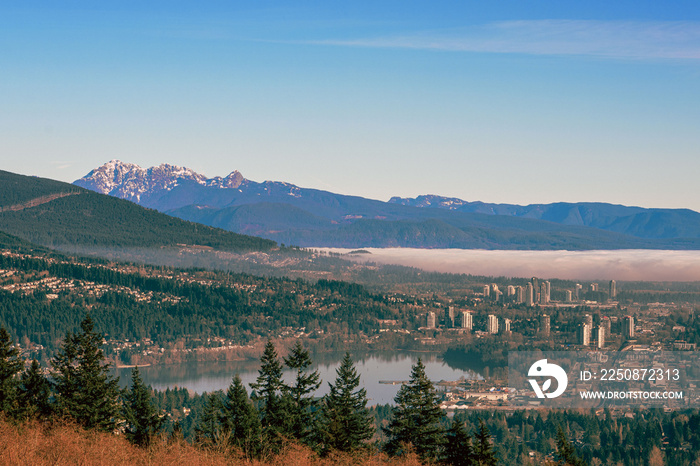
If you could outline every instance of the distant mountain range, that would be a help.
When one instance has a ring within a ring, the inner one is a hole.
[[[700,249],[700,213],[685,209],[649,209],[601,203],[562,203],[529,205],[489,204],[431,195],[408,198],[395,197],[387,202],[299,187],[288,183],[266,181],[261,183],[247,180],[237,170],[225,177],[208,178],[189,169],[167,164],[147,168],[114,160],[88,173],[73,184],[95,191],[128,200],[173,216],[239,233],[257,236],[299,246],[364,247],[473,248],[498,249],[622,249],[637,248]]]
[[[491,204],[480,202],[468,202],[460,199],[429,195],[423,195],[416,198],[404,198],[394,197],[388,202],[411,206],[444,209],[454,211],[527,218],[549,221],[564,225],[586,226],[625,234],[641,238],[662,239],[700,238],[700,213],[687,209],[649,209],[602,203],[566,203],[536,204],[524,206],[508,204]]]

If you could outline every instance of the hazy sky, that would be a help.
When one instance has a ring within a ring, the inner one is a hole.
[[[210,177],[238,170],[248,179],[286,181],[303,186],[380,199],[431,193],[476,200],[525,204],[559,201],[601,201],[645,207],[700,207],[700,2],[618,1],[350,1],[256,2],[105,1],[26,1],[0,4],[0,169],[72,181],[113,158],[148,166],[167,163],[188,166]]]

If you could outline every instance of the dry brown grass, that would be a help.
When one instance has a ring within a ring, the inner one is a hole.
[[[255,460],[249,461],[234,452],[214,451],[196,448],[182,440],[171,441],[161,440],[146,450],[133,446],[123,436],[88,431],[71,424],[43,424],[36,421],[15,425],[0,419],[0,465],[30,465],[34,466],[49,465],[145,465],[149,466],[170,465],[193,466],[243,465],[256,466],[328,466],[332,465],[353,466],[368,465],[417,466],[421,464],[415,456],[393,459],[377,453],[334,454],[322,459],[308,448],[295,444],[288,445],[282,453],[265,461]]]
[[[185,465],[224,465],[233,464],[229,459],[221,455],[198,450],[185,442],[159,443],[150,449],[141,449],[131,445],[124,437],[103,433],[86,431],[74,425],[45,425],[35,422],[23,424],[16,426],[0,420],[0,463],[10,465],[168,465],[179,463]]]

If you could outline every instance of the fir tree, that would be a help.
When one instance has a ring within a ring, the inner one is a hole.
[[[451,426],[446,435],[447,441],[445,447],[444,462],[453,466],[475,466],[474,452],[471,443],[471,438],[465,428],[463,423],[454,418]]]
[[[261,426],[257,410],[249,398],[246,390],[241,381],[240,377],[236,375],[228,389],[221,408],[219,423],[222,430],[228,434],[230,444],[240,449],[249,459],[258,455],[262,449],[261,438]]]
[[[294,385],[285,387],[285,393],[290,399],[290,419],[291,435],[310,446],[314,443],[312,438],[317,431],[316,409],[319,403],[314,399],[313,393],[321,386],[320,376],[318,371],[309,372],[312,361],[307,350],[297,341],[290,354],[284,361],[287,367],[296,370]]]
[[[267,441],[271,441],[275,445],[278,440],[288,432],[288,417],[285,403],[280,393],[283,387],[282,374],[282,366],[279,360],[273,343],[268,340],[261,358],[261,367],[255,383],[250,386],[255,390],[253,398],[258,404],[263,432]]]
[[[479,427],[475,435],[474,452],[475,460],[476,458],[475,464],[481,466],[496,466],[498,462],[492,447],[490,433],[483,420],[484,419],[479,419]]]
[[[125,433],[128,440],[137,445],[145,447],[149,445],[154,437],[160,431],[163,426],[164,420],[159,414],[152,403],[150,390],[144,385],[137,366],[132,371],[132,384],[131,389],[127,391],[124,397],[124,415],[126,420]]]
[[[18,381],[16,375],[23,369],[24,364],[19,355],[19,350],[13,346],[12,340],[9,334],[4,327],[0,327],[0,412],[4,412],[6,415],[15,416],[17,413],[17,389]]]
[[[222,416],[222,402],[219,392],[204,395],[204,411],[195,428],[195,440],[198,444],[211,447],[220,445],[222,440],[222,433],[220,421]]]
[[[439,406],[439,400],[432,383],[425,374],[425,367],[420,358],[413,367],[409,382],[401,387],[395,398],[396,406],[393,411],[393,417],[388,427],[384,429],[389,438],[386,447],[387,451],[394,456],[406,453],[405,449],[407,445],[412,444],[417,454],[424,460],[434,460],[439,456],[444,439],[444,432],[440,422],[443,416],[443,412]]]
[[[372,437],[375,431],[372,418],[366,406],[367,400],[365,389],[359,389],[360,379],[349,353],[346,354],[340,366],[336,371],[337,376],[334,384],[329,383],[329,393],[323,398],[321,424],[321,429],[326,450],[334,449],[344,451],[351,451],[359,448]]]
[[[44,375],[38,361],[34,358],[29,368],[22,373],[18,389],[18,395],[20,408],[23,417],[27,418],[35,416],[45,418],[51,415],[53,410],[50,402],[51,390],[50,383]]]
[[[571,444],[561,426],[558,426],[557,431],[557,454],[558,464],[569,466],[585,466],[585,462],[576,455],[574,447]]]
[[[172,428],[172,432],[170,434],[168,438],[168,443],[178,443],[184,441],[184,436],[182,424],[180,420],[176,420],[173,424]]]
[[[81,333],[75,334],[68,332],[61,348],[52,361],[56,391],[56,404],[60,413],[70,416],[85,428],[111,432],[118,426],[119,400],[118,378],[111,377],[101,348],[103,337],[94,331],[94,325],[89,315],[81,322]]]

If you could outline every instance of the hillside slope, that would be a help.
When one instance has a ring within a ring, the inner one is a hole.
[[[238,234],[181,220],[123,200],[100,194],[65,183],[0,171],[0,231],[4,232],[37,244],[52,247],[78,246],[89,247],[153,247],[174,246],[183,244],[205,246],[219,249],[237,251],[268,250],[277,246],[273,241]]]

